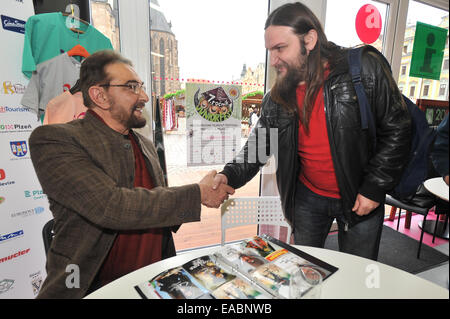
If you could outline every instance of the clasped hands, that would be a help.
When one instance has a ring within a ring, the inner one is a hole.
[[[206,206],[212,208],[218,208],[224,201],[228,199],[229,195],[234,194],[235,190],[227,184],[227,180],[226,176],[222,174],[217,174],[216,170],[212,170],[204,177],[202,179],[199,183],[200,190],[201,194],[201,203]]]

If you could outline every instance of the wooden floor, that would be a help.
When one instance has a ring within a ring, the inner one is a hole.
[[[183,224],[174,236],[175,245],[177,251],[204,246],[219,244],[221,241],[220,217],[221,217],[220,209],[208,208],[202,205],[201,222],[189,223]],[[203,176],[207,174],[209,170],[184,170],[179,172],[171,172],[168,178],[169,186],[177,186],[200,181]],[[256,235],[257,229],[256,225],[238,227],[228,230],[226,234],[226,240],[228,241],[246,238]],[[235,197],[258,196],[259,192],[259,174],[243,187],[237,190],[233,196]]]

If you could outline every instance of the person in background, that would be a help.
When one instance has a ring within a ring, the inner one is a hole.
[[[274,10],[265,21],[265,44],[270,53],[270,65],[276,69],[277,79],[273,86],[263,99],[260,119],[245,145],[235,159],[227,164],[220,173],[215,176],[217,186],[225,183],[237,189],[252,179],[267,161],[267,156],[260,157],[260,150],[265,156],[267,150],[271,150],[269,132],[276,132],[278,148],[275,154],[277,184],[284,215],[293,228],[295,244],[319,247],[323,247],[333,221],[337,219],[339,249],[344,252],[376,260],[378,253],[385,212],[384,208],[385,196],[398,182],[409,154],[411,141],[411,117],[390,71],[390,67],[380,52],[369,46],[365,47],[362,56],[362,78],[376,123],[377,131],[377,148],[372,150],[373,144],[367,129],[361,129],[359,106],[349,72],[346,49],[329,42],[318,19],[309,8],[299,2],[286,4]],[[265,135],[264,143],[258,140],[260,134]],[[253,149],[258,149],[257,155],[251,154]],[[256,147],[248,144],[256,142]]]
[[[443,178],[446,184],[449,185],[449,120],[449,114],[447,114],[440,124],[437,129],[437,134],[436,138],[432,152],[432,159],[434,166],[436,170]]]
[[[176,187],[166,187],[155,147],[150,140],[133,130],[144,126],[146,121],[141,112],[149,100],[142,82],[132,66],[131,62],[112,50],[95,52],[83,61],[80,72],[80,86],[84,102],[88,109],[84,118],[67,123],[41,126],[34,130],[29,139],[32,162],[44,192],[48,197],[54,220],[54,236],[47,255],[47,276],[37,298],[79,298],[128,273],[155,262],[176,255],[172,234],[182,223],[200,221],[201,204],[211,207],[217,207],[235,191],[228,186],[216,190],[212,188],[215,171],[211,171],[198,183]],[[66,272],[69,265],[76,265],[79,273]]]

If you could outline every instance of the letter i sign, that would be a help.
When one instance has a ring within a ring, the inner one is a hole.
[[[382,26],[382,21],[380,13],[376,7],[370,4],[366,4],[360,8],[357,14],[355,22],[355,26],[357,34],[359,38],[362,42],[366,44],[370,44],[376,41],[379,37],[381,32]]]

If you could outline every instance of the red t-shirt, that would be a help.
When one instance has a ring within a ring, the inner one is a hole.
[[[298,152],[301,162],[301,171],[299,177],[300,181],[312,191],[318,195],[335,198],[340,198],[340,194],[332,159],[330,148],[326,123],[326,119],[324,107],[323,88],[321,88],[315,100],[314,105],[309,124],[309,134],[307,134],[302,124],[299,124],[298,139]],[[296,91],[299,111],[303,108],[303,103],[306,91],[306,85],[303,84],[298,86]]]
[[[152,229],[137,231],[121,231],[117,236],[113,245],[102,266],[98,275],[98,280],[102,286],[124,275],[162,259],[162,246],[163,228],[152,228]],[[154,187],[152,180],[145,163],[145,159],[137,142],[130,132],[128,136],[131,142],[135,158],[135,174],[134,187],[141,187],[151,189]],[[103,121],[95,112],[90,110],[87,112],[94,113],[95,116]]]

